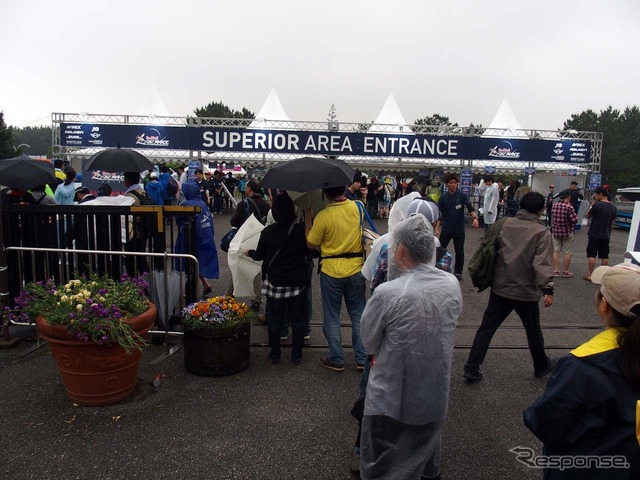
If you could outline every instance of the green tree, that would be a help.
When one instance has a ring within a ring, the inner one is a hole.
[[[337,120],[337,116],[335,106],[334,104],[331,104],[329,111],[327,120],[329,121],[327,122],[336,122]]]
[[[224,118],[238,118],[253,119],[255,118],[255,114],[249,110],[243,107],[241,111],[233,110],[220,101],[218,102],[212,102],[205,106],[194,110],[195,115],[199,117]]]
[[[590,109],[577,114],[572,114],[570,119],[564,122],[563,130],[572,130],[599,132],[603,132],[603,141],[601,163],[601,172],[605,183],[610,184],[613,189],[621,187],[636,186],[640,185],[640,170],[638,166],[640,162],[640,109],[636,106],[628,107],[622,113],[611,106],[597,113]]]
[[[16,156],[16,151],[13,147],[14,145],[13,132],[13,128],[7,126],[4,119],[4,115],[3,111],[0,111],[0,159],[11,158]]]
[[[52,132],[51,127],[45,126],[37,126],[35,127],[16,128],[14,131],[14,141],[15,145],[26,144],[30,147],[24,152],[31,155],[43,155],[50,156],[52,151]]]
[[[437,114],[433,114],[435,115],[425,117],[421,119],[415,119],[414,124],[413,131],[417,133],[424,132],[429,132],[436,133],[440,131],[440,129],[427,128],[429,127],[438,126],[447,127],[452,126],[456,127],[459,125],[456,123],[452,123],[448,117]]]

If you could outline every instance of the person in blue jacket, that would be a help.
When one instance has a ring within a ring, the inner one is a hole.
[[[595,295],[595,305],[598,314],[604,322],[605,330],[561,359],[550,378],[542,396],[524,411],[524,423],[544,444],[544,464],[544,479],[640,479],[640,266],[629,264],[621,264],[614,267],[602,266],[593,271],[591,282],[601,285]]]
[[[158,174],[154,171],[149,174],[149,182],[145,186],[145,191],[147,195],[155,205],[164,205],[164,196],[165,188],[163,184],[158,181]]]
[[[219,268],[217,250],[214,239],[214,228],[213,219],[210,210],[201,198],[199,185],[194,182],[188,182],[183,185],[182,190],[186,200],[179,205],[184,206],[196,206],[201,208],[201,212],[197,214],[195,218],[196,236],[196,257],[199,263],[199,277],[203,287],[203,297],[209,294],[213,291],[207,279],[219,279]],[[178,216],[176,220],[178,227],[178,236],[176,242],[175,253],[185,253],[185,227],[186,217],[182,216]]]

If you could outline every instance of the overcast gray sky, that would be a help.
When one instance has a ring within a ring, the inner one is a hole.
[[[639,0],[524,1],[504,0],[465,1],[397,0],[338,1],[270,0],[189,1],[0,0],[0,107],[9,126],[49,124],[51,112],[135,114],[148,102],[154,84],[172,115],[191,115],[194,109],[219,100],[236,109],[259,110],[273,86],[290,120],[326,120],[331,103],[335,105],[339,122],[364,122],[376,119],[389,93],[393,93],[407,122],[438,112],[461,124],[489,124],[505,96],[523,128],[558,129],[570,115],[591,108],[597,111],[611,105],[617,108],[640,104],[640,4]]]

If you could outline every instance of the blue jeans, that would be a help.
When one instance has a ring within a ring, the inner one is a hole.
[[[366,357],[360,335],[360,323],[361,315],[365,305],[365,281],[363,275],[359,272],[351,276],[343,278],[334,278],[322,272],[320,278],[323,309],[323,332],[329,348],[329,353],[327,357],[330,361],[339,364],[344,364],[344,355],[342,344],[340,321],[341,306],[343,296],[351,320],[352,328],[352,343],[357,364],[364,364]]]

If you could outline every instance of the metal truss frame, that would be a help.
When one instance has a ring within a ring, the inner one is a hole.
[[[365,132],[371,127],[371,123],[356,123],[229,118],[185,117],[144,115],[91,114],[83,113],[52,113],[52,138],[54,155],[63,158],[87,158],[103,149],[83,147],[67,147],[61,145],[60,123],[114,124],[180,126],[209,126],[239,128],[246,128],[256,121],[260,128],[278,130],[301,130],[321,132],[339,131],[350,132]],[[521,170],[526,166],[532,166],[539,170],[578,168],[582,171],[600,173],[603,133],[597,132],[521,129],[513,129],[449,126],[375,124],[375,132],[394,134],[411,133],[419,135],[451,135],[471,137],[523,138],[550,140],[583,140],[592,142],[591,164],[541,163],[518,161],[492,161],[499,171]],[[144,154],[153,161],[160,163],[174,162],[185,162],[191,159],[221,163],[240,163],[249,167],[268,167],[281,161],[296,158],[296,155],[267,153],[261,154],[249,154],[242,152],[218,152],[160,149],[144,149]],[[340,156],[348,163],[363,169],[404,172],[415,171],[426,168],[433,169],[456,170],[461,168],[482,169],[487,161],[470,159],[452,160],[406,157],[390,158],[386,157]]]

